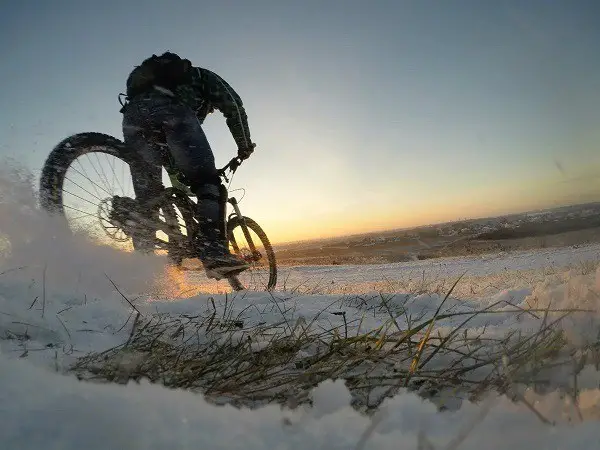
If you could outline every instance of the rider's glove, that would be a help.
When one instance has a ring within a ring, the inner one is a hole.
[[[247,147],[239,147],[238,150],[238,157],[243,160],[244,160],[250,157],[250,156],[253,152],[256,145],[254,142]]]

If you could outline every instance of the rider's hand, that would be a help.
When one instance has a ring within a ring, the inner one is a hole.
[[[245,147],[239,147],[238,150],[238,157],[242,160],[244,160],[250,157],[250,156],[253,152],[256,145],[257,144],[253,143],[249,145],[251,146]]]

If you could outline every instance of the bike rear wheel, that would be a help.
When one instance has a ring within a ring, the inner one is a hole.
[[[112,221],[111,216],[116,196],[135,203],[135,196],[131,182],[130,165],[139,162],[138,156],[127,148],[123,142],[111,136],[100,133],[89,132],[77,134],[66,138],[53,149],[43,167],[40,180],[40,201],[42,208],[53,215],[62,217],[71,231],[77,233],[84,233],[93,240],[122,248],[126,250],[139,249],[143,243],[133,234],[127,233]],[[182,214],[167,197],[159,198],[159,221],[168,228],[162,233],[158,233],[156,251],[161,254],[169,246],[184,239],[186,232],[185,222],[191,219],[178,217]],[[75,206],[68,204],[73,199]],[[99,179],[94,180],[95,174]]]

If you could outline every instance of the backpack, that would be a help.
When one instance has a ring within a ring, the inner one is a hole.
[[[191,61],[184,59],[173,53],[167,52],[159,56],[153,55],[145,60],[131,72],[126,82],[126,96],[130,98],[150,90],[156,85],[167,89],[172,90],[181,85],[191,82],[192,66]]]

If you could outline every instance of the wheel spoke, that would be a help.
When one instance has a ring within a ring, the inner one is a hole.
[[[71,217],[71,220],[75,221],[81,219],[85,217],[94,217],[93,215],[89,214],[85,214],[75,217]]]
[[[81,200],[91,204],[95,206],[97,206],[95,203],[78,195],[73,193],[69,191],[67,191],[63,189],[63,192],[73,196]]]
[[[94,214],[88,213],[77,208],[72,207],[67,205],[63,205],[65,206],[63,207],[82,213],[84,217],[85,216],[95,217]]]
[[[109,184],[103,169],[100,163],[99,156],[98,158],[97,152],[93,152],[99,165],[100,165],[100,170],[102,171],[102,175],[96,170],[95,166],[93,166],[94,170],[99,177],[103,179],[102,180],[106,187],[109,191],[109,195],[113,195],[113,191],[111,189],[110,182]],[[89,153],[87,156],[89,157]]]
[[[84,188],[74,181],[65,176],[65,180],[66,180],[73,184],[83,191],[87,193],[98,200],[101,200],[101,198],[94,194],[93,194]]]
[[[119,186],[119,187],[123,193],[124,195],[124,190],[122,186],[118,181],[118,179],[114,176],[116,176],[114,167],[110,162],[110,160],[108,160],[108,163],[111,168],[113,176],[113,184],[114,186],[114,182],[117,181],[117,183]],[[104,156],[107,158],[107,155]]]
[[[100,186],[93,182],[91,178],[87,175],[87,172],[79,160],[76,160],[83,172],[83,174],[77,169],[74,166],[70,168],[83,177],[91,183],[94,189],[100,198],[101,194],[98,192],[97,188],[101,189],[107,194],[110,196],[111,194],[101,186]]]

